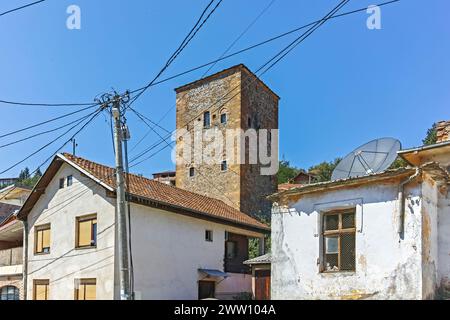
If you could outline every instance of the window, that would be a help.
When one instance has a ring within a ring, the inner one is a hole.
[[[90,216],[78,217],[76,219],[76,248],[82,248],[95,247],[97,244],[97,215],[88,215]]]
[[[96,300],[96,279],[76,279],[75,282],[75,300]]]
[[[205,113],[204,111],[203,120],[203,124],[205,128],[211,127],[210,126],[210,113],[211,112],[207,111]]]
[[[237,257],[237,243],[234,241],[227,241],[226,244],[226,258],[229,259],[233,259]]]
[[[225,160],[224,159],[221,163],[221,171],[227,171],[227,161]]]
[[[49,280],[34,280],[33,283],[33,299],[36,300],[48,300],[49,298]]]
[[[220,116],[220,123],[222,124],[226,124],[227,122],[227,115],[226,113],[222,113]]]
[[[252,121],[250,117],[248,117],[248,127],[251,128],[252,126]]]
[[[74,176],[70,175],[68,176],[67,177],[67,187],[70,187],[73,183],[73,177]]]
[[[213,234],[212,230],[205,230],[205,241],[212,242],[213,240]]]
[[[60,178],[59,181],[59,189],[60,189],[64,188],[65,180],[64,178]]]
[[[20,300],[20,292],[18,288],[14,286],[6,286],[1,288],[0,289],[0,300]]]
[[[214,298],[215,296],[215,282],[213,281],[206,281],[200,280],[198,283],[198,294],[199,300],[203,299]]]
[[[195,171],[194,167],[190,167],[189,170],[189,177],[193,177],[195,175]]]
[[[349,271],[355,271],[355,210],[349,210],[326,213],[323,218],[323,272]]]
[[[50,253],[50,233],[51,231],[50,224],[46,224],[48,225],[36,226],[35,229],[35,253],[38,254],[46,254]]]

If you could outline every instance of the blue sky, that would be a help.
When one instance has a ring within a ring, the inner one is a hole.
[[[405,148],[420,145],[427,129],[436,121],[450,118],[450,28],[448,24],[450,2],[446,0],[403,0],[398,3],[382,7],[382,30],[369,30],[366,26],[367,14],[363,12],[329,21],[262,78],[280,97],[280,155],[296,166],[305,167],[343,155],[365,142],[378,137],[392,136],[401,140]],[[110,0],[48,0],[41,4],[0,17],[0,99],[31,102],[90,102],[96,96],[113,88],[119,91],[141,87],[154,76],[191,27],[209,0],[138,1]],[[216,58],[224,51],[271,0],[248,1],[225,0],[196,37],[164,75],[169,76]],[[338,0],[276,0],[270,8],[235,46],[232,52],[320,18],[337,4]],[[199,78],[205,70],[200,70],[149,89],[135,105],[138,111],[157,122],[170,108],[170,113],[160,124],[171,131],[175,126],[175,87]],[[101,116],[78,137],[78,155],[106,164],[113,164],[110,129],[105,117]],[[76,109],[72,107],[19,107],[0,104],[2,121],[0,135]],[[292,35],[260,48],[218,63],[211,73],[242,62],[254,71],[296,36]],[[0,172],[55,137],[55,132],[0,150]],[[133,169],[148,176],[153,172],[173,168],[168,149]],[[16,176],[25,165],[33,169],[51,154],[61,144],[61,140],[1,177]],[[81,7],[81,30],[68,30],[65,23],[68,16],[65,9],[73,3]],[[131,147],[148,131],[145,125],[130,114],[128,120],[132,135]],[[379,3],[375,1],[352,0],[341,12]],[[1,1],[0,12],[25,4],[26,0]],[[155,142],[159,138],[152,134],[132,152],[131,156]],[[0,144],[24,137],[36,130],[0,140]],[[67,121],[67,119],[44,128],[49,129]]]

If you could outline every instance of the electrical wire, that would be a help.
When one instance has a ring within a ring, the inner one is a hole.
[[[40,0],[32,3],[27,4],[20,7],[15,8],[4,12],[0,13],[0,16],[2,16],[19,10],[35,5],[43,2],[47,0]]]
[[[94,107],[98,105],[99,104],[91,104],[90,106],[65,114],[62,115],[36,124],[32,125],[1,135],[0,134],[0,138],[2,138],[18,133],[46,124],[52,122],[62,119],[71,115],[79,113]]]

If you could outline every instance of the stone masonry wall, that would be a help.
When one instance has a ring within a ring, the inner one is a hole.
[[[262,128],[278,128],[278,98],[259,80],[253,81],[251,86],[243,85],[243,78],[249,78],[251,74],[244,66],[239,65],[213,75],[205,79],[177,89],[177,109],[176,114],[177,130],[186,129],[191,133],[190,138],[192,142],[194,133],[203,133],[203,112],[210,110],[211,128],[222,131],[224,137],[226,129],[248,129],[247,121],[248,117],[255,120]],[[271,205],[264,197],[276,190],[276,177],[260,176],[258,165],[241,165],[237,162],[228,164],[228,171],[221,171],[220,163],[195,165],[191,163],[182,164],[177,161],[176,172],[176,186],[194,192],[219,199],[245,213],[270,216]],[[177,137],[177,147],[176,154],[178,161],[183,157],[182,151],[189,136]],[[234,151],[234,155],[226,155],[226,145],[219,158],[227,159],[240,156],[239,151],[240,145],[237,141]],[[227,124],[220,124],[220,114],[223,112],[227,113]],[[191,166],[195,167],[195,173],[194,177],[189,177],[189,170]]]

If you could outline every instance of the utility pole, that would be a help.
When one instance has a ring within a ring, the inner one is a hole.
[[[72,139],[71,139],[73,151],[73,153],[71,154],[76,155],[76,148],[78,145],[76,142],[75,138],[74,138]]]
[[[117,232],[119,264],[120,286],[120,300],[130,300],[132,296],[130,288],[129,260],[128,241],[126,218],[126,203],[125,196],[124,173],[122,146],[122,117],[120,108],[122,96],[115,95],[113,100],[112,113],[114,120],[115,159],[116,169],[116,182],[117,188],[116,192],[117,196],[116,215],[116,226]]]

